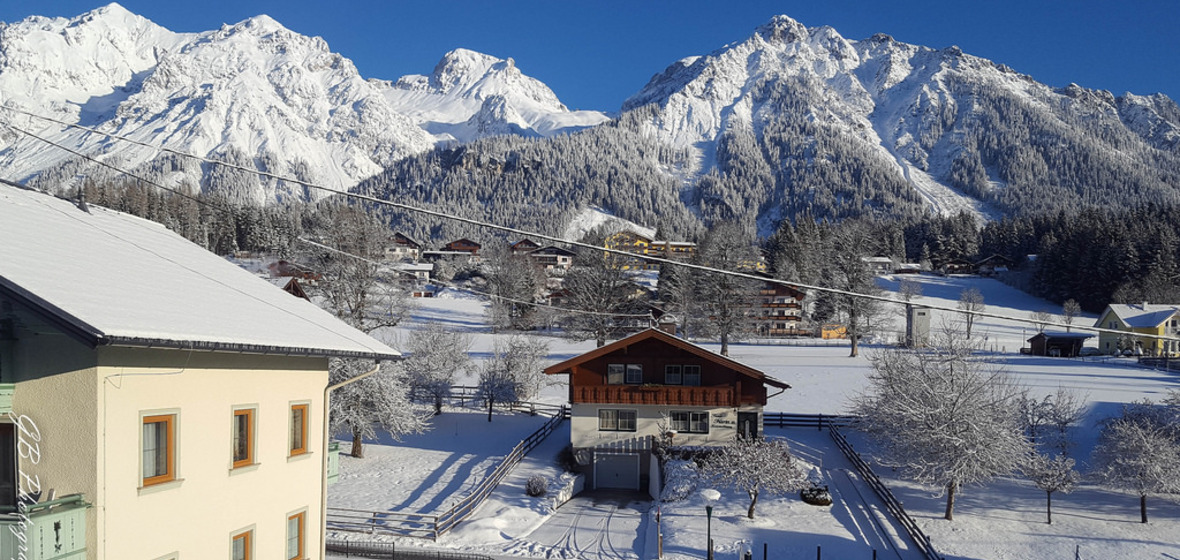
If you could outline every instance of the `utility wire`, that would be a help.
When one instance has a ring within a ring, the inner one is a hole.
[[[913,305],[913,303],[885,296],[782,280],[648,255],[641,255],[618,249],[608,248],[474,219],[366,195],[334,189],[295,178],[255,169],[213,158],[188,153],[171,148],[151,145],[125,136],[48,117],[6,105],[0,105],[2,109],[167,153],[274,179],[288,182],[350,198],[452,221],[456,221],[480,227],[587,249],[639,259],[649,262],[672,265],[713,274],[720,274],[795,288],[858,298],[899,305]],[[921,306],[929,309],[996,319],[1006,320],[1046,327],[1056,327],[1122,335],[1129,334],[1125,331],[1094,326],[1071,325],[1052,321],[1035,321],[1028,318],[1010,316],[987,311],[966,310],[948,306],[922,303]],[[1134,337],[1173,341],[1180,341],[1176,336],[1134,333]],[[33,136],[45,142],[75,153],[70,149],[42,138]],[[18,132],[29,133],[13,127]]]

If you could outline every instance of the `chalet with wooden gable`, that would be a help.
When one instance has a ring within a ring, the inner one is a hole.
[[[93,205],[83,210],[70,201],[19,188],[0,186],[0,333],[0,515],[0,544],[0,558],[38,558],[43,560],[206,559],[228,558],[235,548],[253,558],[324,559],[324,498],[333,460],[326,423],[330,359],[393,360],[399,355],[388,346],[349,326],[312,303],[290,295],[153,222]]]
[[[465,238],[464,238],[447,243],[443,248],[443,251],[468,253],[473,256],[477,255],[482,246],[483,245]]]
[[[310,301],[310,299],[296,277],[280,277],[267,279],[271,284],[281,289],[294,296]]]
[[[1180,355],[1180,343],[1139,336],[1143,334],[1161,336],[1180,337],[1180,304],[1152,304],[1146,302],[1139,304],[1109,304],[1107,308],[1100,316],[1094,326],[1100,328],[1123,331],[1123,334],[1103,332],[1099,333],[1099,350],[1105,353],[1112,354],[1128,351],[1153,356],[1173,356]]]
[[[562,273],[568,270],[572,265],[572,261],[575,256],[574,252],[555,246],[549,246],[532,251],[528,255],[536,264],[544,269],[548,273]]]
[[[509,245],[509,250],[512,255],[518,255],[530,253],[540,248],[540,245],[533,241],[527,238],[525,238]]]
[[[975,263],[975,272],[983,276],[992,276],[1007,272],[1016,264],[1009,258],[998,254],[994,254]]]
[[[423,246],[417,241],[399,232],[394,234],[393,240],[392,244],[385,249],[385,256],[387,260],[417,262]]]
[[[544,369],[547,375],[569,375],[569,397],[571,405],[571,442],[577,461],[583,467],[592,488],[644,488],[649,476],[652,438],[671,431],[673,445],[702,446],[724,445],[740,436],[758,436],[762,431],[762,410],[771,395],[767,389],[777,389],[776,395],[790,386],[759,371],[656,329],[649,329]]]
[[[795,288],[775,282],[766,282],[761,289],[757,301],[757,305],[752,318],[755,324],[755,330],[759,335],[768,337],[799,336],[810,334],[801,329],[805,293]]]

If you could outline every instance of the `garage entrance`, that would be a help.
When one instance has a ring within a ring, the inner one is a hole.
[[[640,490],[640,454],[628,453],[607,453],[597,452],[594,458],[594,489],[606,488]]]

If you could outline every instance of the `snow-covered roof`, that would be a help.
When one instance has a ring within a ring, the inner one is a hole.
[[[0,291],[54,319],[67,333],[91,345],[147,346],[274,354],[391,359],[399,356],[395,350],[346,324],[306,300],[295,297],[155,223],[90,204],[86,212],[72,202],[24,189],[0,184],[0,276]]]
[[[1108,307],[1123,323],[1132,328],[1154,328],[1165,322],[1180,310],[1180,305],[1172,304],[1112,304]]]
[[[1079,339],[1083,340],[1092,338],[1096,335],[1090,333],[1078,332],[1046,331],[1036,334],[1031,338],[1036,338],[1039,336],[1052,339]]]

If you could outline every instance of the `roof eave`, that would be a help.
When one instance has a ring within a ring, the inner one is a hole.
[[[156,348],[231,353],[294,356],[320,358],[345,358],[383,361],[388,360],[400,360],[402,355],[395,353],[307,348],[210,341],[188,341],[139,337],[115,336],[102,337],[100,344],[110,346],[138,348]]]

